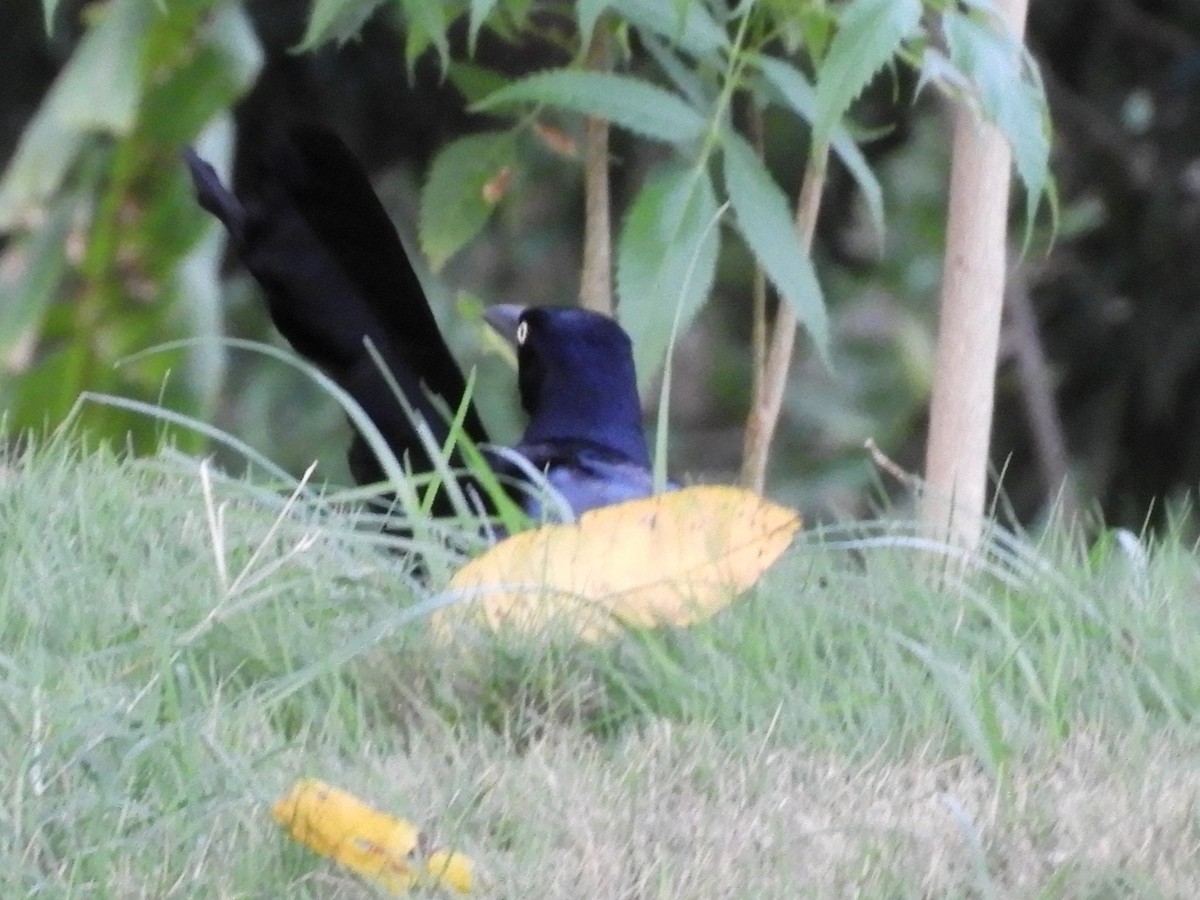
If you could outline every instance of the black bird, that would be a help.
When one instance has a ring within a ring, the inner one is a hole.
[[[439,331],[427,299],[395,229],[358,163],[337,135],[317,127],[296,128],[266,154],[240,198],[224,187],[212,167],[189,148],[184,153],[200,205],[224,223],[238,256],[263,288],[274,324],[297,351],[319,366],[357,401],[399,459],[407,458],[414,473],[434,469],[415,428],[365,345],[368,338],[409,403],[422,416],[441,445],[450,431],[435,397],[452,412],[460,407],[466,382]],[[629,337],[613,319],[580,309],[551,307],[524,308],[504,305],[490,308],[484,318],[517,346],[520,402],[529,419],[523,438],[512,450],[544,475],[575,513],[652,493],[652,480]],[[541,511],[527,472],[506,453],[490,453],[487,459],[528,513],[537,517]],[[383,470],[363,437],[356,433],[348,452],[351,474],[360,485],[383,481]],[[475,444],[487,444],[488,436],[476,409],[468,408],[462,427]],[[441,491],[433,512],[449,514],[452,505]],[[463,461],[456,455],[449,463],[459,469]]]

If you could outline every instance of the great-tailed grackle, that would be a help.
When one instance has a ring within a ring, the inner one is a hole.
[[[224,223],[237,254],[263,288],[273,323],[298,352],[317,364],[359,403],[399,459],[406,457],[415,473],[434,467],[416,431],[364,343],[369,338],[405,397],[443,443],[449,429],[431,395],[455,411],[465,394],[465,379],[440,334],[427,300],[396,231],[357,161],[338,137],[324,128],[306,127],[293,130],[265,156],[240,198],[223,186],[213,168],[190,149],[184,152],[200,205]],[[652,485],[629,336],[609,317],[573,308],[496,306],[484,315],[490,324],[517,345],[519,397],[529,421],[522,439],[513,449],[547,477],[576,515],[594,507],[650,495]],[[360,485],[381,481],[384,473],[362,436],[356,434],[348,452],[352,475]],[[519,466],[494,453],[488,458],[532,515],[541,511]],[[477,445],[489,440],[477,410],[469,408],[462,427]],[[450,511],[444,492],[434,513]]]

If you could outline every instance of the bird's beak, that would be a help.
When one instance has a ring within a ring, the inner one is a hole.
[[[483,318],[492,329],[505,339],[508,344],[515,349],[517,345],[517,331],[520,318],[527,308],[518,304],[499,304],[488,307],[483,314]]]

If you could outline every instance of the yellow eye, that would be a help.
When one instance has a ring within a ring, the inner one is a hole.
[[[528,336],[528,323],[522,320],[518,325],[516,332],[516,342],[518,346],[523,346]]]

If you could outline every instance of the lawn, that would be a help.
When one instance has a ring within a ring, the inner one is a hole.
[[[1182,530],[1132,549],[1110,539],[1090,548],[1061,534],[1036,542],[997,529],[968,568],[949,563],[902,522],[806,532],[756,590],[708,622],[686,630],[638,633],[590,646],[559,632],[536,637],[459,632],[451,643],[431,637],[427,615],[450,571],[451,550],[436,555],[424,588],[394,543],[318,490],[274,490],[231,479],[175,454],[133,461],[58,440],[0,463],[0,897],[371,897],[378,889],[291,841],[271,820],[270,805],[300,777],[318,777],[422,825],[438,844],[462,849],[478,864],[478,896],[502,898],[1084,897],[1200,897],[1200,565]]]

